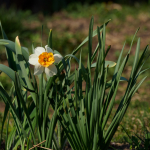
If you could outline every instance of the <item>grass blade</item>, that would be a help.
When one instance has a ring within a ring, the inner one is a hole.
[[[48,45],[51,49],[52,47],[52,29],[50,29],[48,40]]]

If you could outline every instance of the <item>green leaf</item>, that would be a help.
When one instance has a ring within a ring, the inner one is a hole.
[[[9,134],[7,142],[7,149],[10,149],[12,145],[15,135],[16,131],[16,127],[13,127],[10,133]],[[17,141],[17,138],[16,139]],[[20,142],[20,139],[19,140]]]
[[[52,29],[50,29],[48,40],[48,47],[52,48]]]
[[[135,33],[133,37],[132,41],[130,45],[130,48],[128,53],[130,53],[133,43],[137,33],[138,32],[140,28],[138,28]]]
[[[105,108],[104,111],[105,109],[104,115],[105,113],[106,112],[106,113],[102,126],[103,128],[103,130],[109,117],[113,107],[117,91],[121,76],[122,73],[127,62],[129,55],[129,54],[124,58],[123,62],[120,67],[116,75],[115,76],[113,82],[112,80],[112,84],[109,92],[106,99],[105,104],[104,103]],[[106,111],[107,110],[107,113]]]
[[[89,31],[88,42],[89,40],[88,45],[88,58],[89,66],[91,66],[91,62],[92,50],[92,41],[93,33],[93,29],[94,17],[92,16],[89,27]]]
[[[5,149],[7,149],[7,145],[8,135],[8,130],[10,117],[10,113],[9,111],[7,124],[6,131],[5,144],[6,144],[5,147]]]
[[[20,42],[18,37],[17,35],[15,42],[16,57],[17,64],[18,62],[19,64],[19,65],[21,69],[20,71],[19,69],[20,76],[25,79],[25,84],[27,84],[28,88],[28,89],[33,90],[34,90],[33,85],[32,86],[30,79],[29,81],[28,72],[29,71],[26,63],[23,59],[23,55],[21,54],[23,54],[21,50],[21,47]],[[35,103],[36,103],[36,94],[32,92],[31,93],[31,94]]]
[[[136,72],[135,70],[139,60],[139,56],[140,44],[140,38],[138,38],[137,47],[136,46],[136,51],[135,55],[132,69],[131,74],[131,79],[133,76],[133,72],[137,73]]]
[[[21,128],[21,131],[26,139],[27,137],[27,135],[22,125],[16,112],[16,110],[13,104],[12,103],[12,102],[10,98],[4,89],[0,86],[0,96],[3,100],[5,103],[6,105],[8,102],[11,109],[12,114],[15,122],[16,128],[18,132],[19,135],[21,133],[19,132]]]
[[[15,81],[15,71],[14,71],[10,68],[2,64],[0,64],[0,70],[10,77],[10,78],[14,83]]]
[[[13,52],[8,48],[6,46],[6,54],[9,66],[9,67],[15,71],[16,71],[16,67],[15,60],[13,56]],[[1,23],[0,23],[2,35],[4,40],[5,38],[7,40],[8,39],[2,27]]]
[[[0,45],[3,45],[8,48],[15,54],[16,54],[15,45],[15,43],[9,40],[1,39],[0,40]],[[26,48],[22,47],[21,46],[22,55],[23,55],[25,60],[28,62],[29,58],[29,54]]]
[[[2,140],[2,137],[4,124],[6,120],[7,115],[9,111],[9,107],[10,109],[9,104],[9,103],[6,102],[5,107],[4,114],[2,122],[1,137]],[[11,97],[14,91],[14,85],[13,85],[10,90],[9,96]]]
[[[116,64],[116,63],[112,61],[105,61],[105,68],[108,68],[106,67],[111,68],[117,65]],[[96,63],[94,63],[91,65],[91,69],[92,68],[96,67]]]
[[[55,128],[55,125],[57,121],[56,118],[57,120],[57,98],[56,99],[55,110],[52,118],[50,122],[49,123],[48,130],[46,138],[46,142],[45,147],[50,147],[52,142],[53,133]],[[56,92],[56,97],[57,97],[57,93]]]
[[[35,144],[36,144],[35,137],[33,129],[31,122],[31,120],[29,116],[27,107],[26,106],[25,102],[23,98],[23,96],[21,92],[21,87],[18,75],[17,74],[16,72],[15,77],[15,86],[17,94],[19,99],[22,104],[23,109],[25,114],[27,118],[28,123],[30,128],[31,134],[32,132],[32,136],[34,143]]]

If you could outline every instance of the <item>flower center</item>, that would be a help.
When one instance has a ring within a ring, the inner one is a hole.
[[[38,61],[42,66],[47,67],[55,62],[54,58],[53,53],[49,52],[51,53],[45,52],[43,52],[43,53],[39,55],[39,60]]]

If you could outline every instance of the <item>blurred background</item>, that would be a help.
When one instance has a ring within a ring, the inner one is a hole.
[[[125,55],[129,49],[133,36],[137,29],[140,27],[140,29],[135,40],[132,48],[131,57],[123,75],[128,78],[131,70],[131,66],[133,62],[134,53],[136,48],[136,44],[138,37],[141,37],[141,53],[148,43],[150,45],[150,0],[121,0],[123,1],[115,0],[110,1],[108,0],[46,0],[0,0],[0,20],[7,35],[10,40],[15,41],[15,37],[19,35],[21,45],[27,47],[31,53],[32,44],[33,42],[35,47],[41,45],[41,28],[43,24],[43,47],[47,44],[48,35],[51,28],[53,31],[53,46],[52,48],[57,50],[64,56],[67,54],[72,52],[88,35],[88,30],[91,16],[94,16],[94,29],[101,25],[109,19],[112,19],[106,28],[106,46],[111,45],[110,51],[106,59],[112,61],[116,61],[125,41],[126,43],[124,54]],[[123,119],[122,124],[130,134],[134,133],[143,134],[144,130],[141,125],[140,121],[144,123],[147,129],[150,131],[150,97],[149,93],[150,89],[150,71],[140,76],[141,78],[148,75],[147,79],[133,98],[126,115]],[[126,135],[120,126],[112,141],[119,142],[123,142],[127,140]],[[0,74],[0,81],[8,92],[12,83],[7,76],[3,73]],[[121,97],[125,91],[127,83],[121,83],[116,100],[116,108]],[[0,63],[7,65],[7,60],[4,47],[0,46]],[[87,45],[84,45],[82,53],[82,60],[86,62],[87,56]],[[4,104],[0,101],[0,115],[3,116]],[[93,52],[97,44],[97,36],[93,40]],[[148,60],[145,66],[147,69],[150,65],[150,60]],[[113,70],[108,71],[111,77]],[[1,33],[0,38],[2,38]]]
[[[121,0],[123,1],[117,0],[111,0],[113,1],[107,0],[48,0],[31,0],[33,1],[27,0],[21,0],[23,1],[15,0],[1,0],[0,5],[5,5],[7,9],[8,8],[11,8],[9,7],[14,6],[18,9],[27,10],[31,10],[33,14],[34,13],[39,13],[37,12],[41,11],[45,14],[53,13],[60,10],[68,7],[68,5],[75,3],[80,3],[82,5],[91,5],[97,3],[104,3],[102,2],[109,3],[114,3],[130,5],[134,5],[136,3],[142,3],[149,4],[150,2],[149,0]]]

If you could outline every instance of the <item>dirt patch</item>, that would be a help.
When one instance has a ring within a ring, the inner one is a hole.
[[[3,141],[1,141],[0,146],[0,150],[5,150],[5,142]]]
[[[81,31],[83,35],[84,34],[87,34],[88,32],[89,24],[89,20],[87,19],[82,18],[76,19],[68,17],[60,13],[56,14],[54,16],[54,19],[56,15],[56,17],[59,16],[60,16],[61,19],[57,20],[58,19],[51,21],[47,22],[47,27],[50,29],[54,29],[52,30],[56,29],[57,32],[60,32],[65,31],[74,33],[77,32]]]
[[[117,143],[111,143],[108,149],[109,150],[130,150],[130,145],[129,144]],[[67,143],[64,149],[65,150],[72,150],[71,145],[70,147],[69,143]]]
[[[111,143],[108,149],[109,150],[115,150],[113,149],[118,150],[130,150],[130,145],[128,144],[115,143]],[[68,142],[63,150],[72,150],[71,146],[69,144]],[[5,142],[3,141],[2,140],[0,150],[4,150],[5,148]]]
[[[5,104],[2,102],[0,102],[0,112],[3,113],[5,109]]]
[[[113,149],[118,150],[130,150],[130,145],[129,144],[117,143],[111,143],[109,147],[109,150],[115,150]]]

